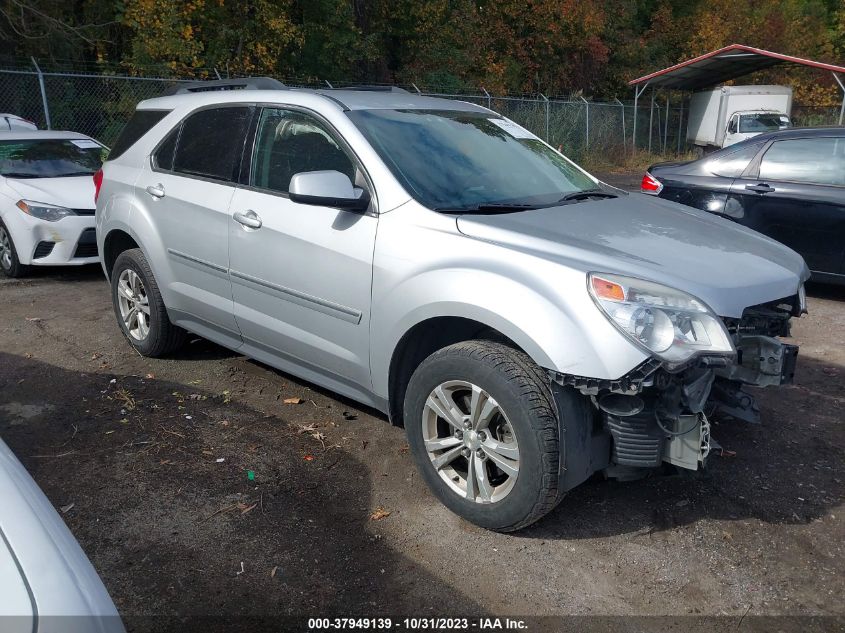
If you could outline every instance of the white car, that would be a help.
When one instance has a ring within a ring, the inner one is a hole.
[[[49,501],[4,442],[0,439],[0,498],[3,502],[0,514],[0,628],[4,633],[61,632],[123,633],[124,629],[117,611],[101,580],[79,545]]]
[[[37,125],[33,122],[16,115],[8,113],[0,113],[0,132],[7,131],[32,130],[38,130]]]
[[[93,174],[100,168],[106,149],[101,143],[85,135],[72,132],[40,131],[0,132],[0,269],[9,277],[23,276],[31,265],[79,265],[99,262],[96,243],[94,214],[95,210]]]

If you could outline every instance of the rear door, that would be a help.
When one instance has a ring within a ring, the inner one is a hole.
[[[772,142],[759,159],[733,184],[729,204],[735,206],[742,217],[742,223],[783,243],[802,255],[812,271],[842,274],[845,255],[845,137],[820,137],[792,138]]]
[[[207,328],[233,342],[240,343],[240,338],[233,313],[231,286],[228,275],[228,253],[229,205],[234,193],[247,132],[253,109],[245,105],[228,105],[202,109],[191,114],[160,143],[136,185],[139,197],[147,201],[150,216],[165,245],[168,265],[171,271],[168,287],[168,308],[176,322],[190,324],[191,328],[202,335]]]
[[[765,144],[760,143],[724,151],[686,166],[680,166],[677,175],[673,175],[670,168],[664,173],[656,172],[657,177],[663,182],[664,186],[661,197],[706,211],[732,216],[733,210],[727,203],[733,182],[746,168]]]

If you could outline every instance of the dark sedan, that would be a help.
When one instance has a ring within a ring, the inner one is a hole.
[[[656,164],[649,168],[642,181],[642,192],[691,206],[726,217],[776,239],[801,254],[812,271],[814,280],[845,284],[845,127],[793,129],[760,135],[708,155],[695,161]]]

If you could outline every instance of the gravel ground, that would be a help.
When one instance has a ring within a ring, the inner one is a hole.
[[[207,342],[195,339],[176,357],[157,361],[140,357],[124,341],[114,321],[107,287],[98,268],[40,271],[25,281],[0,280],[0,432],[57,508],[73,504],[63,517],[90,557],[123,615],[165,614],[416,615],[731,615],[753,624],[756,616],[844,616],[843,512],[845,436],[845,289],[810,288],[810,314],[794,324],[794,339],[801,347],[795,385],[760,392],[763,425],[721,424],[713,432],[730,456],[714,458],[708,473],[693,477],[657,477],[630,483],[592,481],[572,492],[556,510],[532,528],[511,536],[485,532],[454,517],[433,498],[415,472],[402,429],[391,427],[383,416]],[[808,630],[808,619],[782,620],[755,630]],[[832,621],[823,620],[818,631],[832,628]]]

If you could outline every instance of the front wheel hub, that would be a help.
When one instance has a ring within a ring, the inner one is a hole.
[[[467,381],[449,381],[436,386],[427,399],[423,413],[422,433],[427,454],[438,474],[453,492],[470,501],[485,504],[501,501],[512,491],[518,476],[520,464],[519,448],[514,431],[504,412],[494,398],[481,388]]]

